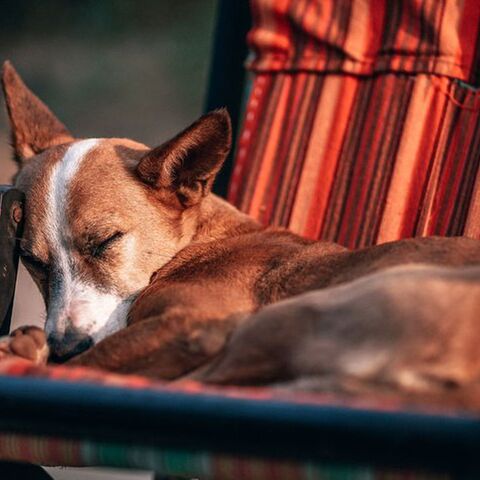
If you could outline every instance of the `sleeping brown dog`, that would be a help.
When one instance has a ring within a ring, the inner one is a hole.
[[[229,336],[250,314],[269,304],[307,291],[332,287],[399,264],[422,262],[461,267],[480,261],[480,241],[463,238],[428,238],[399,241],[357,251],[350,251],[336,244],[307,240],[285,230],[266,228],[211,193],[211,186],[230,148],[231,132],[229,116],[224,109],[209,113],[172,139],[154,149],[127,139],[77,139],[23,83],[11,65],[6,63],[3,72],[3,85],[11,127],[12,143],[19,168],[15,184],[26,194],[24,234],[21,244],[22,259],[41,291],[47,308],[46,333],[48,347],[42,332],[26,327],[14,332],[10,340],[2,344],[3,355],[16,354],[42,363],[50,358],[121,372],[136,372],[161,378],[174,379],[205,365],[222,351]]]

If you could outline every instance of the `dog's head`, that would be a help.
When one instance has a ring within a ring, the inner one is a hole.
[[[53,354],[60,357],[75,354],[126,325],[129,306],[139,291],[147,285],[152,274],[191,241],[201,203],[210,191],[214,178],[230,149],[231,128],[228,114],[223,109],[207,114],[171,140],[154,149],[127,139],[76,139],[42,102],[26,87],[11,65],[5,63],[2,80],[11,129],[12,146],[19,169],[16,178],[16,184],[26,195],[24,233],[21,245],[22,259],[41,291],[47,307],[46,331]]]

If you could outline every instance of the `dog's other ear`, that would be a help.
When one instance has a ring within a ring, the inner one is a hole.
[[[175,137],[162,145],[153,149],[142,158],[137,167],[137,173],[144,182],[156,188],[165,188],[175,193],[181,205],[185,208],[199,203],[203,197],[209,193],[215,178],[230,150],[231,144],[231,123],[229,115],[226,109],[219,109],[205,115]]]
[[[11,128],[11,139],[14,150],[15,159],[20,166],[31,157],[47,149],[52,146],[71,141],[73,138],[66,128],[40,99],[29,90],[8,60],[3,66],[2,77],[2,85]]]

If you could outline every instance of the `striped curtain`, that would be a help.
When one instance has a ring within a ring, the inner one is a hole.
[[[336,241],[350,247],[359,247],[406,237],[432,235],[465,235],[480,238],[480,120],[480,91],[475,88],[480,70],[480,2],[476,0],[252,0],[254,24],[248,39],[253,54],[247,63],[252,79],[229,192],[230,201],[266,224],[282,225],[311,238]]]

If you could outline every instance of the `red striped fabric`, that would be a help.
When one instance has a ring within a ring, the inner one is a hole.
[[[328,462],[299,462],[284,460],[280,458],[264,458],[232,455],[203,451],[170,449],[140,444],[98,441],[94,439],[72,439],[15,433],[4,434],[0,433],[0,459],[45,465],[92,466],[103,466],[152,470],[164,478],[203,478],[211,480],[305,480],[347,479],[352,480],[452,480],[456,478],[453,474],[418,470],[397,469],[372,465],[344,465]]]
[[[478,171],[480,155],[480,135],[479,124],[480,92],[462,81],[475,81],[480,67],[479,41],[480,3],[472,1],[457,2],[448,0],[395,2],[356,0],[351,1],[253,0],[254,26],[248,37],[254,54],[248,63],[253,78],[229,193],[229,200],[264,223],[285,226],[308,237],[336,241],[351,247],[360,247],[399,238],[434,234],[480,236]]]
[[[326,406],[331,405],[353,409],[389,412],[414,411],[418,413],[454,416],[461,415],[465,410],[476,414],[480,412],[480,387],[472,389],[471,394],[458,397],[454,395],[441,398],[435,396],[408,394],[402,397],[393,392],[380,391],[358,396],[328,392],[321,392],[283,388],[228,386],[219,386],[203,384],[188,379],[171,383],[152,379],[136,375],[117,374],[91,368],[62,366],[58,365],[37,366],[24,359],[13,357],[4,359],[0,363],[0,376],[43,378],[60,382],[70,382],[78,384],[93,384],[132,390],[151,390],[160,392],[175,392],[190,395],[220,395],[226,398],[246,399],[261,402],[279,401],[293,403],[299,406],[304,405]]]
[[[405,0],[401,1],[381,0],[251,0],[254,24],[248,36],[253,55],[249,62],[249,68],[255,71],[294,71],[341,72],[359,74],[370,74],[387,71],[432,73],[449,76],[476,83],[480,53],[478,47],[480,4],[477,0]]]

